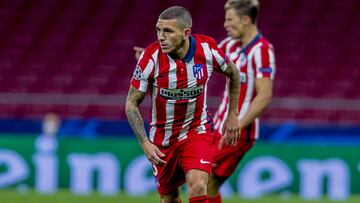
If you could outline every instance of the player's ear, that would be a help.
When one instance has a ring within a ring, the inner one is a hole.
[[[244,15],[243,18],[244,21],[247,25],[252,24],[252,21],[250,16],[246,15]]]
[[[183,35],[183,39],[188,39],[190,37],[191,33],[191,29],[190,28],[186,28],[184,31]]]

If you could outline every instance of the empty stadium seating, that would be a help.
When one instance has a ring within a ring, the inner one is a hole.
[[[193,32],[209,34],[217,40],[224,38],[225,33],[222,27],[224,14],[223,7],[225,0],[199,1],[185,0],[171,1],[153,0],[145,1],[135,0],[129,1],[120,0],[1,0],[0,5],[0,94],[10,93],[19,95],[39,93],[50,96],[54,94],[67,95],[71,94],[82,95],[84,100],[98,94],[100,102],[94,103],[90,99],[86,102],[74,104],[66,98],[39,105],[34,98],[30,101],[12,99],[12,102],[0,101],[0,117],[38,117],[49,111],[54,111],[66,117],[78,116],[117,119],[124,119],[123,106],[133,68],[136,62],[133,56],[132,48],[134,45],[145,46],[156,39],[154,26],[158,14],[166,7],[177,4],[187,6],[192,13],[194,20]],[[273,42],[276,51],[277,69],[274,93],[274,98],[318,98],[325,102],[332,102],[333,99],[360,100],[360,90],[357,83],[360,73],[360,56],[360,43],[357,39],[360,35],[360,15],[358,11],[360,1],[354,0],[314,0],[293,1],[283,0],[269,1],[261,0],[261,14],[259,20],[259,26],[263,34]],[[282,121],[288,119],[327,122],[343,122],[360,123],[360,109],[348,112],[341,107],[327,110],[318,109],[284,108],[278,106],[270,108],[264,116],[265,121]],[[223,90],[218,85],[224,81],[217,76],[210,84],[210,96],[220,96]],[[101,101],[103,95],[117,95],[120,100]],[[217,105],[212,105],[213,111]]]

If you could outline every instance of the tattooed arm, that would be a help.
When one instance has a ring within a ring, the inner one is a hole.
[[[155,145],[151,143],[147,136],[144,126],[143,118],[140,112],[140,107],[141,102],[145,99],[146,93],[140,91],[130,86],[130,87],[126,101],[125,109],[128,120],[133,131],[140,145],[143,149],[145,154],[152,164],[157,165],[163,165],[167,163],[159,157],[165,156]]]
[[[239,137],[240,137],[240,133],[241,129],[239,128],[238,117],[238,106],[240,87],[240,76],[239,71],[236,67],[232,62],[229,62],[228,66],[225,70],[224,74],[229,78],[228,91],[229,97],[229,99],[230,97],[228,114],[223,126],[223,130],[222,134],[224,135],[220,141],[220,147],[219,145],[220,149],[224,143],[231,146],[235,146]]]
[[[142,101],[144,100],[146,93],[140,92],[142,91],[137,90],[131,86],[129,90],[128,95],[126,101],[126,106],[125,108],[127,117],[131,127],[140,145],[141,145],[148,140],[144,126],[144,124],[142,116],[139,108]]]

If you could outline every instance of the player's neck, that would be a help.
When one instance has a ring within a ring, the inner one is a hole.
[[[257,27],[255,26],[253,26],[248,29],[240,40],[241,41],[241,45],[242,47],[246,47],[258,34],[259,33]]]
[[[177,50],[175,54],[181,59],[185,59],[184,58],[186,55],[190,47],[190,39],[185,39],[182,43],[181,47]]]

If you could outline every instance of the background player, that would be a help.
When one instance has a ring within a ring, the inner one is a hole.
[[[224,25],[229,37],[224,40],[219,44],[229,58],[236,66],[240,71],[241,88],[239,102],[239,123],[241,130],[241,135],[235,148],[225,145],[220,149],[215,146],[215,151],[212,175],[209,180],[208,190],[209,200],[210,203],[217,203],[221,202],[221,197],[219,193],[219,188],[230,175],[235,171],[236,167],[246,153],[253,145],[259,134],[259,117],[269,104],[272,97],[272,89],[275,72],[275,62],[273,46],[259,33],[256,22],[259,10],[259,2],[256,0],[229,0],[225,5],[225,21]],[[216,143],[221,145],[221,135],[224,119],[228,112],[228,95],[225,90],[221,104],[214,118]]]
[[[167,9],[160,14],[156,25],[158,41],[147,47],[140,57],[132,79],[126,103],[126,113],[130,124],[145,154],[153,165],[154,174],[162,202],[181,202],[178,187],[186,181],[189,188],[189,203],[208,202],[207,191],[207,183],[212,167],[212,147],[213,137],[211,131],[211,120],[207,111],[206,101],[207,83],[213,71],[223,72],[229,79],[229,110],[224,126],[225,137],[224,142],[229,145],[234,145],[239,136],[237,107],[239,95],[239,72],[233,64],[227,61],[225,56],[212,38],[204,35],[191,35],[191,15],[184,7],[175,6]],[[152,92],[152,110],[150,124],[149,140],[146,134],[142,117],[140,113],[139,106],[143,100],[148,90]]]

